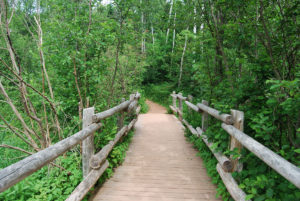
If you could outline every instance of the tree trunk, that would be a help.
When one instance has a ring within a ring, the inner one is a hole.
[[[169,12],[168,22],[167,27],[168,25],[166,36],[166,44],[168,41],[168,37],[170,29],[169,27],[170,19],[172,14],[173,4],[173,0],[171,0],[171,4]]]
[[[187,40],[188,38],[186,33],[185,37],[185,41],[183,50],[180,64],[180,70],[178,82],[178,89],[181,85],[182,76],[183,68],[184,57],[185,53],[187,44]]]
[[[175,44],[176,30],[176,11],[174,17],[173,30],[173,34],[172,49],[172,54],[174,52]]]

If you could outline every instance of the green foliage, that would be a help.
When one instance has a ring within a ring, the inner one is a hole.
[[[139,91],[143,94],[140,102],[143,112],[147,112],[146,97],[168,108],[172,91],[193,95],[195,103],[205,99],[213,107],[225,113],[230,113],[230,109],[237,109],[245,112],[245,133],[296,165],[300,165],[300,142],[299,113],[300,109],[299,54],[299,3],[295,1],[263,1],[251,0],[247,2],[227,0],[205,1],[174,1],[173,10],[170,16],[170,1],[140,1],[136,0],[124,1],[116,0],[111,4],[105,6],[97,1],[67,1],[63,0],[41,1],[40,17],[43,34],[43,46],[39,48],[37,44],[38,35],[35,20],[37,16],[36,1],[5,1],[7,16],[12,16],[8,32],[4,20],[1,21],[0,31],[10,34],[10,42],[23,80],[50,99],[49,87],[41,70],[40,49],[44,53],[45,64],[54,93],[54,103],[63,132],[62,136],[67,137],[79,130],[78,102],[82,100],[83,107],[95,105],[96,111],[102,111],[120,102],[121,98],[126,97],[132,92]],[[252,154],[245,150],[240,154],[245,169],[234,176],[251,200],[299,200],[299,190],[269,168]],[[49,200],[64,199],[64,192],[69,192],[76,185],[68,184],[65,188],[55,181],[65,182],[69,176],[58,174],[55,167],[49,174],[43,169],[0,195],[0,199],[20,200],[33,199]],[[27,125],[41,136],[38,124],[31,119],[24,109],[24,102],[21,97],[19,81],[1,61],[0,70],[0,80]],[[48,103],[44,109],[44,98],[26,86],[26,97],[41,120],[44,131],[48,127],[52,144],[59,140],[52,112]],[[230,198],[215,169],[216,162],[210,152],[200,140],[187,136],[201,152],[209,172],[218,187],[218,193],[225,201]],[[210,141],[214,142],[214,148],[228,155],[240,156],[236,152],[228,150],[228,135],[221,128],[219,122],[211,118],[206,133]],[[104,125],[102,132],[95,137],[98,151],[116,134],[116,116],[103,121]],[[0,143],[35,151],[12,133],[0,119]],[[2,94],[0,94],[0,113],[10,125],[23,132],[23,126],[13,113]],[[117,146],[110,157],[110,167],[102,178],[100,183],[113,174],[113,168],[124,159],[124,151],[128,142],[124,140],[123,144]],[[27,156],[21,152],[1,148],[1,169]],[[70,157],[60,159],[63,167],[74,168],[74,183],[79,182],[80,156],[75,154]],[[14,64],[7,48],[7,37],[4,33],[0,41],[0,58],[11,68]],[[202,119],[198,114],[190,113],[184,117],[196,128]],[[145,52],[141,51],[141,40],[145,42]],[[187,35],[187,47],[183,56],[185,37]],[[179,77],[181,63],[183,68],[181,81]],[[0,18],[5,19],[3,8]],[[68,166],[68,160],[73,162]]]
[[[66,157],[63,156],[56,159],[57,164],[62,166],[67,169],[62,171],[55,167],[51,166],[46,166],[37,172],[7,190],[0,194],[0,200],[16,200],[20,201],[31,200],[65,200],[81,181],[82,179],[82,172],[80,168],[81,164],[81,158],[75,153],[69,152]]]
[[[164,106],[165,108],[169,108],[170,100],[169,98],[171,93],[172,93],[172,89],[174,89],[174,88],[170,83],[164,82],[166,83],[154,84],[149,84],[144,86],[145,97]]]

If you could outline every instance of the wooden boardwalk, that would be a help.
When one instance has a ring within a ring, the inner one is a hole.
[[[173,115],[165,114],[166,112],[164,108],[152,102],[148,101],[150,108],[149,113],[140,115],[135,127],[135,135],[128,151],[123,165],[117,168],[112,178],[107,181],[91,199],[97,201],[136,201],[178,201],[182,200],[187,201],[198,200],[221,200],[215,198],[216,192],[216,188],[212,183],[206,172],[201,159],[196,156],[197,151],[186,140],[184,136],[183,126]]]

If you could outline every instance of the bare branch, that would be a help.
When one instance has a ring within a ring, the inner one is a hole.
[[[22,77],[21,77],[15,72],[0,58],[0,61],[6,66],[8,70],[14,74],[17,79],[23,83],[28,87],[30,88],[42,97],[50,104],[51,108],[53,111],[56,116],[57,114],[55,107],[55,106],[48,97],[44,95],[28,83],[25,81],[24,81]]]
[[[10,18],[9,19],[7,23],[9,25],[11,22],[12,18],[14,14],[15,8],[13,7]]]
[[[16,129],[7,122],[1,114],[0,113],[0,118],[4,123],[6,126],[3,127],[10,129],[16,136],[17,136],[27,144],[33,148],[34,148],[36,147],[27,140],[20,134],[16,131]]]
[[[38,146],[37,144],[31,136],[30,134],[35,135],[36,135],[35,132],[30,129],[27,125],[19,112],[8,95],[5,90],[4,85],[3,87],[2,83],[0,79],[0,91],[4,96],[6,100],[15,114],[17,118],[18,118],[26,132],[25,133],[27,137],[31,142],[34,146],[36,148],[38,148]]]

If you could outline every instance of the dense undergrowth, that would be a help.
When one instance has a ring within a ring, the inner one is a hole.
[[[243,169],[240,173],[234,172],[233,176],[238,183],[240,188],[247,194],[247,199],[251,199],[255,201],[261,201],[265,200],[272,201],[277,201],[281,200],[288,201],[300,200],[300,190],[284,178],[269,167],[252,153],[245,149],[243,149],[240,155],[233,151],[229,151],[229,135],[221,127],[221,122],[211,117],[209,119],[209,126],[206,132],[209,140],[215,144],[213,146],[216,151],[220,151],[226,154],[227,156],[231,155],[242,158],[240,160],[243,164]],[[194,136],[186,129],[186,136],[188,141],[194,144],[194,147],[199,151],[198,154],[204,162],[208,175],[212,178],[212,182],[217,185],[217,195],[221,196],[223,200],[232,200],[232,199],[216,170],[217,161],[202,139]],[[149,96],[148,98],[156,101],[164,106],[171,105],[172,101],[170,95],[173,90],[170,86],[167,91],[165,84],[154,86],[155,92],[145,93]],[[188,110],[187,106],[184,103],[184,117],[194,128],[201,127],[201,114]],[[288,160],[292,160],[293,163],[299,166],[298,161],[291,157],[293,155],[294,150],[289,150],[287,147],[279,151],[273,150],[278,154],[284,157]],[[225,113],[230,113],[230,108],[226,105],[210,99],[210,105],[215,108]],[[254,139],[261,141],[255,134],[255,130],[250,130],[246,123],[251,121],[246,116],[245,131],[248,135],[254,135]],[[194,97],[193,102],[196,103],[201,102],[201,98]],[[265,145],[268,145],[268,143],[261,142]],[[246,110],[245,115],[249,114]],[[203,97],[203,99],[208,100],[207,98]],[[251,122],[250,126],[254,126]],[[185,92],[184,95],[188,95]]]

